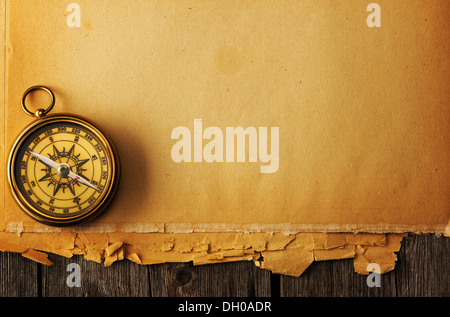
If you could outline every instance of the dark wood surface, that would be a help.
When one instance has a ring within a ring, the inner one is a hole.
[[[411,235],[403,240],[395,270],[381,275],[381,287],[367,287],[367,276],[359,275],[354,272],[352,259],[318,262],[314,262],[302,276],[294,277],[275,274],[257,267],[251,262],[240,262],[194,266],[190,263],[169,263],[147,266],[139,265],[126,260],[115,263],[107,269],[101,264],[84,260],[80,255],[69,259],[50,254],[49,258],[55,265],[48,267],[31,261],[18,254],[0,252],[0,297],[81,297],[85,296],[110,297],[270,297],[316,297],[320,296],[333,297],[448,297],[450,280],[449,270],[450,238],[427,235],[419,236]],[[77,263],[81,271],[81,287],[69,287],[66,281],[71,272],[66,269],[70,263]]]

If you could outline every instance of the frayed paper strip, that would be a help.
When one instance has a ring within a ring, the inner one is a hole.
[[[191,262],[195,265],[241,261],[253,261],[258,267],[280,274],[299,276],[315,261],[353,258],[355,271],[359,274],[367,274],[367,264],[374,263],[380,265],[382,274],[394,269],[397,258],[396,254],[401,246],[401,241],[406,234],[301,233],[286,235],[282,233],[180,233],[149,233],[145,234],[115,233],[102,234],[86,233],[23,233],[20,237],[11,233],[0,233],[0,251],[17,252],[30,259],[46,265],[52,265],[44,252],[52,253],[67,257],[80,254],[87,260],[100,263],[109,268],[114,262],[126,259],[142,265],[170,262]]]

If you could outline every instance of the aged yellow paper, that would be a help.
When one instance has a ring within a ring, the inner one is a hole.
[[[54,112],[69,112],[90,118],[112,137],[118,149],[122,164],[122,179],[115,201],[99,218],[73,232],[134,233],[174,233],[207,232],[255,233],[280,232],[293,235],[304,232],[355,232],[388,233],[419,232],[444,233],[450,219],[449,124],[449,6],[446,1],[378,1],[375,7],[368,1],[353,0],[344,2],[322,1],[141,1],[31,1],[2,1],[5,11],[5,99],[1,111],[0,170],[4,176],[7,156],[16,137],[30,121],[19,106],[22,94],[31,85],[42,84],[51,87],[56,97]],[[62,231],[33,222],[16,206],[2,175],[0,221],[3,231],[13,233],[49,233]]]

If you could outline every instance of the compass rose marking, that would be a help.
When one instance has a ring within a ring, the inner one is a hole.
[[[98,190],[96,187],[86,182],[90,180],[86,176],[81,173],[87,170],[81,167],[86,164],[90,159],[79,159],[80,154],[75,155],[75,144],[66,152],[64,146],[62,151],[59,151],[55,145],[52,145],[53,155],[48,152],[48,155],[53,162],[58,168],[45,163],[45,157],[32,153],[33,155],[43,157],[38,160],[46,166],[46,168],[41,170],[47,172],[44,176],[39,179],[39,182],[43,181],[47,181],[49,182],[48,186],[54,185],[53,197],[57,194],[62,187],[63,193],[67,187],[72,194],[72,195],[76,196],[75,189],[73,184],[80,186],[79,182],[83,184]],[[61,167],[61,165],[66,165],[69,170],[68,178],[71,178],[75,180],[74,184],[72,181],[66,182],[58,181],[54,180],[52,176],[58,175],[61,177],[66,178],[65,175],[61,175],[58,171]],[[73,174],[70,170],[70,166],[67,164],[71,159],[75,164],[71,167],[76,169],[77,174]],[[60,162],[63,157],[67,157],[67,163],[55,163],[59,160]],[[53,167],[57,169],[57,174],[52,173],[52,169]]]
[[[53,155],[54,156],[50,155],[51,158],[59,157],[61,156],[61,152],[59,152],[57,148],[56,149],[55,145],[53,145]]]
[[[55,184],[53,195],[54,197],[56,194],[62,186],[63,185],[59,182],[60,183]]]
[[[88,159],[83,159],[76,163],[76,167],[80,168],[86,163],[90,160]]]
[[[75,196],[76,196],[74,187],[73,187],[71,183],[67,183],[67,186],[71,193]]]
[[[44,169],[42,170],[47,170],[47,174],[43,176],[43,177],[38,180],[39,182],[44,181],[50,178],[52,174],[51,169],[50,170]]]
[[[74,152],[74,148],[75,144],[72,145],[72,146],[66,154],[67,157],[71,157],[72,156]]]

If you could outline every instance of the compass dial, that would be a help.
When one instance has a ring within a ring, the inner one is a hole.
[[[62,225],[83,222],[92,218],[102,211],[109,202],[117,186],[118,180],[118,158],[113,145],[98,129],[84,119],[72,116],[60,116],[49,116],[28,127],[18,139],[11,154],[9,171],[14,195],[26,212],[36,220],[53,225]]]

